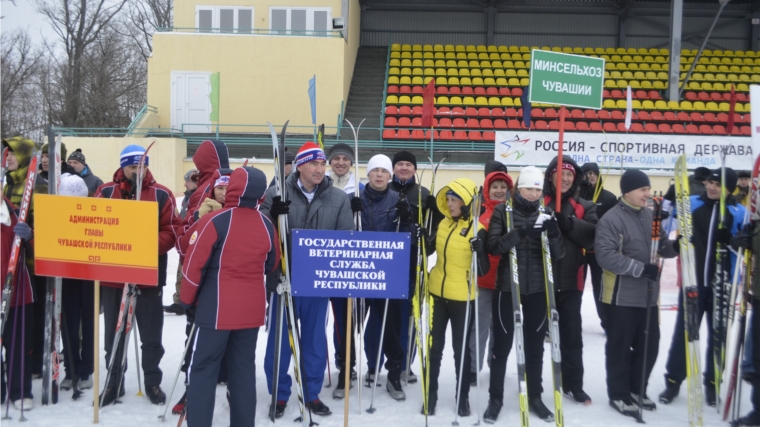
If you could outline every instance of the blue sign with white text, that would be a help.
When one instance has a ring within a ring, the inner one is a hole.
[[[407,232],[401,233],[389,232],[318,230],[307,230],[297,229],[292,231],[291,289],[294,296],[317,297],[335,297],[404,299],[409,297],[409,277],[411,234]]]

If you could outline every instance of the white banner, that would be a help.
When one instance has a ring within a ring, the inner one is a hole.
[[[628,133],[580,133],[564,132],[563,153],[571,157],[580,165],[587,162],[594,162],[602,166],[617,168],[662,169],[674,169],[677,157],[686,152],[690,169],[702,166],[713,169],[721,166],[720,151],[727,148],[726,166],[738,170],[751,170],[754,162],[752,138],[747,137],[723,136]],[[511,166],[546,166],[558,153],[558,132],[514,131],[496,132],[495,159]],[[753,128],[755,119],[753,115]]]
[[[755,153],[760,152],[760,113],[752,114],[751,119],[751,124],[752,146]],[[750,85],[750,105],[760,105],[760,85]]]

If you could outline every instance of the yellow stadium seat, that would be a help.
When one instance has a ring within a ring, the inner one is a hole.
[[[489,98],[488,99],[488,106],[494,107],[498,107],[502,105],[501,104],[500,98],[496,97],[491,97]],[[511,98],[506,98],[505,96],[505,99],[510,99],[511,101]]]
[[[598,55],[601,55],[605,53],[605,49],[600,47],[596,47],[598,48],[594,48],[594,53]]]
[[[622,78],[628,80],[629,80],[634,78],[633,73],[629,71],[626,71],[622,73]]]
[[[744,106],[744,112],[746,113],[750,113],[751,111],[751,107],[750,103],[745,103]]]
[[[441,67],[452,68],[457,68],[457,61],[450,59],[450,60],[443,61],[445,60],[439,60],[435,61],[435,66],[439,68]]]
[[[460,68],[469,68],[469,65],[467,61],[465,60],[461,60],[457,61],[457,67]]]
[[[447,83],[447,78],[443,77],[436,77],[435,80],[435,85],[438,86],[445,86],[449,83]]]
[[[605,69],[608,70],[616,70],[617,68],[615,63],[610,62],[606,62],[605,65]]]
[[[696,111],[707,111],[707,109],[704,102],[699,101],[695,101],[693,104],[693,109]]]
[[[519,69],[522,68],[524,69],[529,67],[522,61],[518,61],[514,62],[514,67]]]
[[[616,52],[615,48],[614,48],[609,47],[605,49],[605,54],[610,55],[615,54]]]
[[[508,77],[516,77],[517,75],[517,70],[516,70],[512,68],[509,68],[505,70],[505,75]]]
[[[739,81],[739,77],[735,74],[728,74],[727,76],[727,80],[730,82],[735,82]]]
[[[496,52],[498,52],[498,50],[497,46],[491,45],[490,44],[487,48],[487,52],[491,53]]]
[[[483,77],[493,77],[494,75],[494,73],[492,69],[488,68],[489,69],[481,69],[481,74],[482,72]]]
[[[465,46],[463,45],[455,45],[454,47],[456,52],[466,52]]]
[[[751,77],[751,81],[754,83],[760,83],[760,75],[758,74],[753,74]]]
[[[724,82],[729,81],[729,80],[726,75],[722,73],[718,73],[715,77],[717,81],[722,82]]]
[[[411,51],[411,45],[409,44],[402,44],[401,49],[402,53],[404,51]]]
[[[482,73],[480,69],[476,69],[474,68],[469,70],[472,77],[476,77],[474,76],[481,77],[482,75]]]
[[[719,105],[719,110],[723,112],[727,112],[730,111],[730,104],[727,102],[720,102]]]
[[[610,61],[618,63],[618,62],[622,62],[622,59],[620,55],[615,54],[610,57]]]
[[[509,52],[509,48],[508,46],[500,45],[502,46],[498,46],[498,52],[500,53],[504,53]]]
[[[430,76],[426,76],[428,77],[424,77],[424,80],[422,84],[425,85],[429,84],[430,82],[434,80],[434,77]]]
[[[462,104],[467,106],[471,105],[475,105],[475,101],[474,97],[468,96],[464,97],[463,96]]]
[[[654,110],[655,108],[654,102],[650,100],[643,100],[641,104],[641,108],[645,110]]]
[[[647,78],[645,73],[641,71],[638,71],[633,74],[633,78],[639,80],[644,80]]]
[[[511,54],[509,53],[501,53],[500,55],[500,59],[503,61],[507,61],[511,60]]]
[[[680,104],[676,101],[668,101],[667,104],[667,108],[668,110],[677,111],[680,109]]]
[[[630,55],[633,55],[637,53],[638,52],[637,48],[634,48],[630,47],[632,48],[627,48],[626,53]]]
[[[709,49],[704,49],[702,53],[702,56],[708,57],[713,56],[713,51]]]
[[[519,79],[520,83],[520,86],[524,87],[529,85],[529,78],[525,77]]]
[[[424,68],[423,76],[435,76],[435,69],[433,68]]]
[[[447,76],[447,69],[445,68],[436,68],[435,71],[435,75],[438,76]]]
[[[724,84],[720,82],[717,82],[713,84],[713,89],[716,91],[726,91],[730,89],[728,88],[726,88]]]
[[[617,82],[616,83],[618,88],[622,89],[627,88],[628,84],[628,80],[624,80],[620,79],[622,80],[617,80]]]
[[[637,71],[641,68],[640,67],[639,63],[634,62],[632,63],[627,64],[628,68],[628,70],[633,71]]]
[[[629,84],[633,90],[640,89],[641,89],[641,85],[639,81],[637,80],[631,80],[630,79]]]
[[[531,51],[531,50],[532,49],[527,46],[521,46],[519,50],[519,51],[523,53],[527,53]]]
[[[435,98],[435,104],[438,105],[449,105],[450,103],[449,98],[446,96],[440,96]]]
[[[642,109],[641,101],[640,101],[636,99],[632,100],[632,109],[637,111]]]
[[[399,83],[399,78],[396,76],[389,76],[388,80],[388,84],[391,85],[398,85]]]
[[[693,105],[690,101],[681,101],[680,106],[681,110],[686,111],[694,111],[695,109]]]
[[[459,72],[460,76],[470,76],[470,69],[466,68],[461,68],[463,69],[459,69]]]
[[[477,97],[475,100],[475,105],[478,106],[488,106],[488,99],[489,98],[485,97],[480,96],[482,97]]]
[[[395,95],[388,95],[386,99],[386,104],[390,105],[394,105],[398,104],[398,97]]]
[[[606,80],[611,78],[610,72],[609,71],[605,71],[604,74],[604,79]]]
[[[470,78],[471,77],[460,77],[460,84],[463,86],[472,86],[472,82]]]
[[[668,84],[667,82],[660,81],[656,81],[654,82],[653,83],[653,89],[658,90],[662,90],[667,88]]]
[[[392,67],[396,67],[396,68],[400,66],[400,61],[397,59],[391,59],[389,62],[389,66]]]
[[[658,110],[664,111],[669,109],[666,101],[662,100],[656,100],[654,106],[655,104],[655,109]]]
[[[505,70],[500,69],[496,69],[495,71],[494,69],[494,76],[497,77],[503,77],[506,75],[504,71]]]
[[[476,60],[470,60],[468,64],[470,69],[475,68],[480,68],[480,63]]]
[[[691,80],[700,81],[705,80],[704,76],[700,73],[693,73],[691,79]]]
[[[511,53],[515,53],[520,52],[520,47],[516,46],[509,46],[508,52],[509,51]]]
[[[740,92],[749,92],[749,88],[747,84],[743,83],[739,83],[736,87],[736,90]]]
[[[653,89],[653,86],[652,81],[646,80],[645,80],[641,82],[641,88],[644,89]]]
[[[492,61],[497,61],[501,59],[500,55],[497,53],[493,52],[489,54],[488,59]]]
[[[603,108],[606,109],[617,109],[615,101],[611,99],[605,99],[603,103]]]
[[[447,52],[455,52],[455,46],[450,44],[448,44],[444,46],[444,51]]]
[[[433,46],[428,44],[424,45],[423,44],[422,51],[425,52],[432,52],[433,50]]]
[[[573,48],[569,47],[563,47],[562,50],[563,54],[564,53],[572,54],[573,52]]]
[[[445,75],[450,77],[455,76],[459,76],[458,70],[455,68],[449,68],[447,69],[436,69],[436,75]],[[445,74],[439,74],[441,70],[445,71]]]
[[[412,51],[422,51],[422,46],[418,44],[414,44],[413,46],[412,44]]]
[[[472,52],[466,54],[466,59],[471,60],[476,60],[478,59],[478,55],[476,53]]]
[[[399,75],[400,73],[399,68],[397,67],[390,67],[389,70],[388,74],[391,75]]]
[[[496,79],[496,86],[507,86],[507,79],[503,77],[500,77]]]
[[[752,58],[759,56],[757,55],[756,55],[754,51],[746,51],[744,52],[747,58],[748,57],[754,57]]]
[[[525,69],[518,69],[517,72],[517,76],[520,77],[529,77],[529,74],[527,70]]]
[[[736,51],[732,53],[735,56],[744,57],[745,55],[744,51]]]
[[[423,77],[419,76],[414,76],[413,78],[412,76],[411,84],[414,85],[422,85],[423,83]],[[430,79],[434,78],[431,76],[427,78]]]
[[[404,85],[408,85],[412,84],[412,81],[411,77],[407,76],[402,76],[404,77],[400,77],[399,84]]]
[[[529,62],[531,59],[531,54],[529,53],[523,53],[522,56],[523,61]]]
[[[689,83],[688,81],[687,89],[690,90],[698,91],[701,90],[701,85],[699,82],[691,81]]]
[[[620,47],[615,49],[615,53],[617,53],[619,55],[623,55],[627,53],[627,49]]]
[[[488,53],[484,52],[479,52],[478,55],[478,60],[484,61],[482,60],[488,60],[489,58],[489,57]]]
[[[411,60],[407,59],[403,59],[402,61],[401,59],[401,67],[410,67],[412,63]]]
[[[391,51],[400,51],[401,49],[401,45],[397,43],[393,43],[391,46]]]
[[[745,108],[743,103],[736,103],[735,108],[735,112],[738,113],[742,113],[746,112]],[[745,104],[749,106],[749,103]]]
[[[461,97],[458,96],[454,96],[450,98],[450,105],[465,105],[463,102]]]
[[[492,60],[491,62],[492,68],[497,69],[502,69],[503,67],[503,65],[501,61],[499,60]]]
[[[448,51],[445,55],[443,52],[435,52],[434,57],[434,59],[447,59],[454,58],[454,56],[449,56],[454,54]]]
[[[421,105],[423,104],[423,100],[422,96],[414,96],[412,99],[411,104],[414,105]]]
[[[436,52],[444,52],[444,46],[440,44],[437,44],[433,46],[433,51]]]
[[[667,70],[667,68],[663,68],[661,64],[654,63],[656,64],[650,64],[650,69],[654,71],[665,70]],[[667,64],[665,64],[665,67],[667,67]]]
[[[473,45],[468,45],[466,46],[465,47],[465,51],[469,53],[470,52],[476,52],[477,50],[475,46]]]
[[[619,99],[621,100],[617,100],[615,104],[615,108],[620,109],[626,109],[627,107],[627,101],[623,99]]]
[[[562,53],[562,48],[560,47],[556,47],[556,46],[551,48],[551,51],[556,52]]]
[[[594,48],[588,47],[587,47],[583,49],[583,53],[587,55],[591,55],[595,53],[595,52]]]
[[[705,105],[705,107],[707,111],[720,111],[719,107],[717,103],[710,101],[712,102],[707,102]]]
[[[520,86],[520,80],[516,78],[509,78],[508,82],[508,86]]]
[[[415,51],[417,52],[412,52],[412,58],[415,59],[422,59],[423,57],[423,53],[419,51]]]
[[[475,86],[483,86],[483,79],[479,77],[473,77],[472,80],[472,85]]]
[[[515,105],[512,98],[508,97],[504,97],[500,99],[496,97],[492,97],[489,101],[495,100],[497,106],[512,107]]]
[[[579,47],[576,47],[572,48],[572,53],[575,54],[584,54],[584,52],[583,48]]]
[[[622,61],[628,63],[632,62],[634,61],[632,57],[629,55],[623,55],[622,57]]]
[[[617,64],[617,69],[621,71],[624,71],[628,69],[628,63],[622,62],[621,62]]]
[[[412,62],[412,67],[423,67],[423,63],[422,59],[414,59]]]
[[[448,79],[448,83],[446,83],[450,86],[456,86],[460,85],[460,81],[458,77],[451,77],[449,78]],[[444,84],[446,84],[445,82]]]
[[[496,82],[495,82],[494,78],[490,77],[483,79],[483,84],[486,86],[496,86]]]
[[[400,52],[396,51],[392,51],[390,57],[392,59],[400,59],[401,57],[401,56]]]
[[[412,75],[415,76],[419,76],[424,75],[423,70],[422,68],[413,68],[412,71]]]
[[[604,88],[607,89],[613,89],[617,88],[617,85],[615,80],[610,79],[604,81]]]
[[[411,59],[412,57],[411,52],[409,51],[402,51],[401,54],[401,58],[404,59]]]

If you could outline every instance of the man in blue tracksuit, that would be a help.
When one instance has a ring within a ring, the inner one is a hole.
[[[269,215],[276,224],[279,215],[287,215],[290,229],[355,230],[350,200],[344,192],[332,186],[332,180],[325,176],[326,158],[324,151],[312,142],[307,142],[298,151],[295,162],[296,170],[284,181],[282,198],[278,197],[274,186],[268,189],[260,211]],[[332,411],[318,398],[322,388],[327,361],[326,320],[329,297],[296,297],[294,310],[300,324],[300,349],[301,359],[299,368],[304,388],[304,400],[311,413],[319,415],[329,415]],[[291,392],[291,378],[287,373],[290,365],[291,351],[287,335],[287,328],[283,327],[279,378],[275,416],[282,418]],[[264,366],[269,389],[271,393],[274,366],[275,328],[270,328]],[[277,303],[270,303],[270,319],[277,319]],[[292,238],[288,229],[288,239]]]
[[[716,266],[716,250],[718,241],[728,247],[733,236],[737,235],[745,214],[745,207],[737,203],[731,194],[736,188],[738,176],[732,168],[725,168],[726,208],[724,226],[719,229],[721,186],[721,168],[712,171],[705,183],[705,190],[699,195],[690,196],[692,213],[692,242],[694,249],[695,267],[698,289],[698,324],[701,324],[702,316],[707,315],[707,353],[703,365],[705,369],[703,382],[705,386],[705,402],[712,407],[716,406],[715,378],[712,343],[713,339],[713,293],[712,282]],[[683,304],[682,295],[679,291],[678,313],[666,365],[666,388],[659,396],[659,401],[664,404],[670,404],[679,393],[681,382],[686,378]],[[729,278],[733,274],[736,257],[734,252],[729,249],[730,262],[722,268],[729,268]]]

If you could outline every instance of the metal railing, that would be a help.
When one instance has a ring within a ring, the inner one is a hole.
[[[342,38],[344,34],[339,30],[286,30],[266,29],[244,28],[224,28],[202,27],[158,27],[156,31],[161,32],[194,33],[201,34],[249,35],[278,36],[324,37],[331,38]]]
[[[385,117],[385,113],[387,94],[388,87],[389,69],[391,49],[391,36],[389,36],[388,47],[386,58],[386,67],[384,76],[383,93],[381,106],[380,129],[380,138],[382,138],[382,135],[385,129],[384,123]]]
[[[168,137],[181,138],[181,130],[169,128],[94,128],[72,127],[55,127],[54,131],[58,134],[69,137],[121,137],[130,136],[133,134],[141,134],[147,137]]]
[[[127,128],[128,129],[127,136],[131,136],[133,134],[136,127],[140,122],[144,116],[144,115],[148,113],[152,113],[157,114],[157,108],[151,105],[145,104],[137,114]]]

